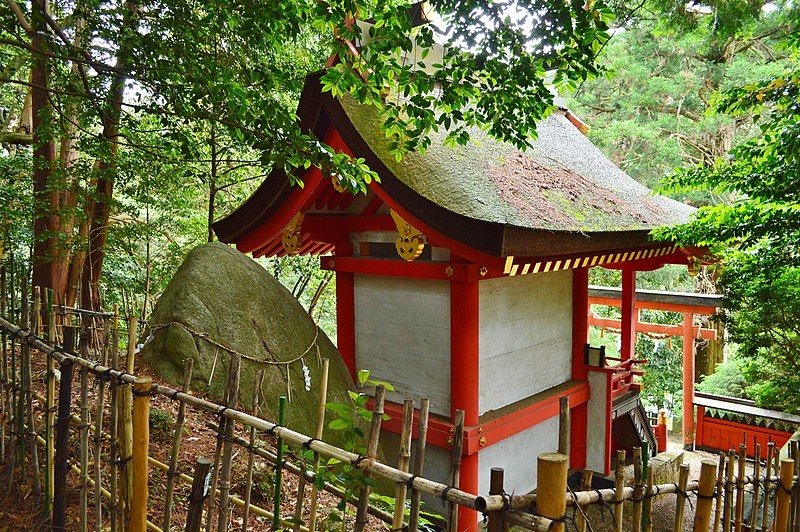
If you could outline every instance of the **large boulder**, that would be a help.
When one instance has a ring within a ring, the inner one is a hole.
[[[243,355],[241,367],[240,408],[250,411],[254,389],[261,371],[266,371],[261,390],[260,415],[276,421],[279,395],[290,395],[286,426],[309,435],[314,435],[321,376],[321,360],[330,360],[328,401],[349,403],[348,390],[356,389],[340,354],[291,293],[262,267],[248,257],[221,243],[210,243],[198,247],[190,252],[159,299],[145,331],[141,357],[155,374],[177,386],[182,382],[184,362],[188,357],[195,361],[191,388],[194,393],[207,393],[211,399],[219,401],[223,398],[230,356],[227,347]],[[326,432],[325,439],[337,440],[336,434]]]

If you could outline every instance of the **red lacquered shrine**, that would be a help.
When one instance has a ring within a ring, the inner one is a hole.
[[[524,152],[475,130],[469,146],[452,148],[444,146],[444,135],[435,135],[425,154],[411,153],[398,163],[389,152],[377,110],[321,91],[319,73],[307,79],[298,110],[302,127],[337,150],[365,159],[381,180],[370,184],[366,195],[351,195],[315,168],[297,174],[305,187],[292,186],[284,173],[276,169],[240,208],[213,226],[220,240],[256,257],[290,254],[320,254],[322,268],[336,272],[337,346],[352,373],[366,367],[375,378],[392,383],[396,391],[390,396],[388,431],[399,433],[403,398],[430,397],[432,416],[425,476],[446,483],[454,415],[459,408],[466,413],[460,488],[487,494],[490,467],[505,467],[506,490],[519,493],[535,488],[537,454],[557,449],[559,397],[568,396],[571,413],[570,468],[610,473],[615,418],[639,401],[632,360],[635,335],[635,271],[696,260],[669,242],[653,242],[648,235],[652,228],[687,221],[691,207],[652,193],[609,161],[583,134],[585,126],[566,109],[560,108],[540,124],[538,140]],[[588,269],[597,266],[623,269],[622,363],[616,368],[585,365],[588,322]],[[459,521],[461,530],[472,530],[477,519],[465,513]],[[384,450],[398,444],[396,435],[384,440]]]

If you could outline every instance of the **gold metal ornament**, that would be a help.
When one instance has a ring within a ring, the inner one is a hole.
[[[390,214],[395,222],[399,235],[395,242],[398,253],[401,257],[407,261],[413,261],[421,255],[425,245],[425,237],[420,231],[409,224],[404,220],[394,211],[390,209]]]
[[[302,234],[300,230],[304,217],[304,213],[298,211],[282,231],[282,245],[287,255],[296,255],[300,252],[302,245]]]

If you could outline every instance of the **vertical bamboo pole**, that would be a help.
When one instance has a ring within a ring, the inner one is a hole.
[[[366,455],[368,459],[373,459],[377,456],[382,420],[384,413],[385,387],[378,385],[375,389],[375,398],[372,416]],[[369,496],[371,489],[369,484],[366,482],[362,484],[358,500],[354,532],[363,532],[366,523],[369,500]],[[364,472],[365,480],[369,480],[369,474]]]
[[[643,520],[643,529],[647,532],[652,532],[652,512],[653,472],[652,467],[647,467],[647,478],[646,491],[644,503]]]
[[[686,492],[690,469],[689,464],[684,464],[680,466],[678,486],[678,492],[676,495],[676,512],[673,530],[675,532],[682,532],[684,528],[685,502],[688,496]]]
[[[26,369],[25,381],[26,393],[26,409],[28,446],[30,454],[31,471],[33,480],[33,492],[35,500],[42,501],[42,491],[39,467],[37,433],[34,423],[33,392],[31,349],[25,343]],[[35,287],[33,297],[33,310],[31,318],[31,331],[38,335],[40,322],[41,310],[41,292],[39,287]]]
[[[111,465],[110,472],[110,491],[111,495],[109,506],[110,530],[114,532],[118,531],[119,515],[119,488],[118,484],[119,472],[119,440],[118,435],[120,407],[120,398],[118,380],[112,379],[110,385],[110,461]],[[119,309],[115,304],[110,359],[111,367],[115,370],[119,369]]]
[[[729,532],[731,529],[731,525],[733,517],[732,514],[734,510],[733,501],[734,470],[735,460],[735,451],[730,449],[727,456],[726,469],[726,477],[724,489],[724,500],[723,523],[723,532]]]
[[[67,476],[69,465],[67,460],[68,454],[68,446],[71,398],[72,378],[75,364],[70,360],[65,360],[60,365],[60,378],[55,447],[54,493],[52,513],[52,530],[65,530],[66,520],[65,516],[66,504]],[[69,336],[74,336],[74,329],[65,329],[65,346],[69,344]]]
[[[249,433],[249,444],[248,455],[247,476],[245,484],[245,496],[243,509],[242,528],[242,532],[247,532],[249,523],[249,509],[252,493],[252,480],[255,456],[253,451],[256,443],[256,429],[250,426]],[[262,370],[254,383],[252,409],[252,416],[258,417],[259,394],[265,373],[266,371]],[[301,481],[304,485],[305,475],[301,474]]]
[[[561,396],[559,399],[559,422],[558,445],[558,453],[568,457],[570,456],[570,426],[571,422],[570,418],[569,401],[569,397],[565,396]]]
[[[95,502],[94,506],[95,518],[95,528],[97,532],[101,532],[103,527],[102,508],[102,462],[101,458],[102,454],[102,443],[103,439],[102,424],[104,414],[105,402],[105,379],[96,377],[97,386],[98,388],[96,406],[94,438],[94,470]],[[108,361],[109,341],[111,330],[111,322],[107,319],[103,319],[103,346],[100,357],[100,362],[103,366],[107,366]]]
[[[774,532],[787,532],[789,528],[789,512],[791,501],[790,496],[794,473],[794,459],[783,459],[780,461],[779,476],[779,480],[776,497],[777,501],[776,506],[774,524]]]
[[[625,472],[626,450],[617,450],[615,477],[616,484],[615,487],[614,514],[615,528],[616,532],[622,532],[623,528],[624,491],[625,477]]]
[[[17,402],[17,409],[15,413],[15,432],[16,436],[13,448],[16,459],[20,466],[20,481],[23,485],[27,478],[27,472],[25,466],[25,461],[26,455],[25,451],[26,435],[26,417],[28,401],[27,398],[27,381],[29,354],[29,347],[26,342],[20,342],[20,353],[19,357],[20,371],[19,377],[20,389]],[[27,279],[21,284],[21,327],[26,330],[29,326],[29,313],[27,285]]]
[[[592,486],[593,471],[589,470],[583,470],[582,472],[580,488],[582,492],[591,490]],[[576,527],[579,532],[585,532],[587,522],[583,512],[579,507],[576,517]]]
[[[173,437],[167,476],[163,530],[168,532],[171,526],[172,506],[175,479],[178,474],[177,467],[182,435],[185,423],[186,411],[186,403],[180,402],[176,421],[173,432]],[[193,359],[187,358],[184,362],[184,377],[182,385],[182,389],[183,393],[188,393],[190,386],[193,368]],[[247,484],[247,489],[250,489],[249,480]]]
[[[430,402],[429,398],[421,398],[420,402],[418,432],[416,451],[414,461],[413,474],[417,476],[422,476],[424,467],[428,426],[429,408]],[[421,500],[421,491],[412,487],[411,506],[409,520],[409,532],[417,532],[419,525],[419,515]]]
[[[220,487],[220,495],[218,523],[217,532],[227,532],[229,526],[230,512],[230,484],[232,460],[234,422],[230,419],[225,427],[219,483]],[[230,365],[225,395],[225,406],[229,409],[235,409],[237,404],[240,384],[241,366],[241,356],[237,353],[232,353],[230,359]],[[278,461],[278,469],[280,469],[280,461]]]
[[[413,426],[414,409],[413,400],[405,400],[400,439],[400,444],[397,469],[404,472],[408,472],[410,464],[411,450],[412,424]],[[396,484],[395,497],[395,504],[393,520],[393,529],[398,530],[403,528],[407,487],[405,483],[401,482]]]
[[[707,532],[711,523],[711,514],[716,472],[717,468],[715,462],[708,460],[704,460],[701,465],[701,470],[698,488],[697,504],[693,529],[694,532]]]
[[[754,532],[756,529],[757,519],[759,504],[760,476],[761,472],[760,449],[760,444],[755,443],[754,454],[753,492],[750,516],[749,519],[749,531]]]
[[[118,499],[118,522],[119,530],[126,530],[126,523],[130,522],[130,516],[133,474],[130,462],[132,458],[133,449],[132,420],[132,405],[133,401],[132,388],[130,384],[119,385],[120,398],[117,403],[121,408],[121,412],[118,416],[119,428],[118,432],[119,448],[120,477],[118,481],[119,494]],[[138,319],[135,315],[128,319],[128,333],[125,366],[125,373],[134,374],[134,362],[138,323]]]
[[[568,464],[568,457],[559,453],[543,453],[537,457],[537,514],[555,521],[549,529],[555,532],[565,532],[565,523],[557,521],[563,518],[566,512],[566,499]]]
[[[490,471],[490,482],[489,495],[504,495],[504,468],[492,467]],[[489,512],[486,532],[504,532],[504,517],[503,512]],[[392,530],[402,530],[402,522],[399,528],[395,523]]]
[[[9,411],[8,406],[8,333],[4,330],[0,332],[2,356],[2,366],[0,366],[0,386],[2,386],[2,393],[0,393],[0,410],[2,410],[2,416],[0,416],[0,463],[5,464],[6,458],[6,452],[5,448],[6,440],[6,420]],[[6,270],[5,259],[0,252],[0,315],[6,318]],[[49,512],[49,501],[45,500],[46,512]]]
[[[132,441],[132,488],[130,512],[130,532],[146,532],[147,528],[148,474],[149,429],[150,391],[152,387],[152,379],[148,377],[137,377],[133,386]]]
[[[717,472],[714,520],[711,532],[717,532],[720,528],[722,517],[722,507],[724,495],[724,476],[726,460],[726,453],[720,453],[719,458],[719,462]]]
[[[780,448],[776,447],[775,452],[773,457],[774,461],[773,465],[774,475],[780,477],[780,473],[781,469],[780,460],[781,462],[780,453]],[[775,492],[773,499],[773,516],[777,516],[778,493],[781,489],[781,483],[779,478],[774,488]],[[773,518],[773,532],[774,532],[776,522]]]
[[[633,507],[632,520],[632,530],[635,532],[641,532],[642,528],[642,512],[644,489],[643,481],[642,458],[642,449],[639,447],[633,447],[634,483]]]
[[[765,465],[764,497],[761,527],[761,532],[766,532],[769,518],[770,496],[770,492],[772,488],[772,484],[770,479],[772,475],[773,459],[775,444],[774,442],[768,442],[767,449],[767,455]]]
[[[791,493],[792,520],[791,524],[793,532],[797,532],[800,528],[800,442],[794,441],[794,471],[796,476]]]
[[[276,465],[275,472],[274,495],[273,522],[273,528],[278,529],[281,524],[281,518],[282,480],[284,445],[282,436],[276,437]],[[279,396],[279,408],[278,425],[284,426],[285,422],[287,403],[287,396]]]
[[[458,409],[455,413],[453,439],[453,447],[451,453],[451,459],[450,486],[458,487],[460,483],[460,473],[463,445],[463,438],[465,418],[465,411]],[[448,501],[448,512],[447,516],[448,530],[458,530],[458,525],[459,513],[457,505],[451,501]]]
[[[315,438],[320,439],[323,437],[325,417],[325,411],[327,400],[327,393],[329,374],[329,361],[327,358],[323,360],[322,372],[320,384],[320,393],[317,414],[317,423],[316,427]],[[312,532],[315,531],[317,512],[317,505],[318,489],[315,482],[311,489],[310,512],[308,529]],[[320,458],[319,453],[314,452],[312,465],[314,474],[318,473]],[[302,512],[302,496],[298,500],[298,507]],[[299,530],[296,526],[295,531]]]
[[[213,519],[216,502],[216,495],[223,441],[221,436],[224,434],[225,427],[229,421],[225,416],[220,416],[217,433],[217,439],[214,456],[211,468],[210,484],[206,504],[206,513],[205,528],[206,532],[211,532],[213,525],[214,519]]]
[[[88,460],[89,462],[88,449],[89,421],[88,414],[88,370],[84,367],[79,367],[80,387],[80,400],[79,404],[80,414],[79,441],[80,494],[79,532],[86,532],[88,528]]]
[[[209,475],[210,475],[211,461],[203,457],[198,457],[195,462],[193,478],[189,500],[189,508],[185,528],[185,532],[199,532],[202,519],[203,504],[207,495],[207,487],[210,480]],[[167,528],[164,532],[168,532]]]
[[[735,523],[734,521],[735,532],[742,532],[744,509],[744,503],[745,489],[744,480],[746,468],[746,444],[740,444],[738,452],[737,461],[736,495],[735,518]]]
[[[45,404],[45,489],[46,493],[45,504],[46,514],[51,517],[52,511],[54,467],[54,431],[55,413],[54,409],[55,387],[55,363],[53,358],[48,356],[46,360],[46,366],[45,381],[46,385]],[[53,289],[47,289],[47,311],[46,309],[47,323],[47,337],[49,345],[54,346],[56,337],[56,329],[54,307],[54,299],[55,295]]]

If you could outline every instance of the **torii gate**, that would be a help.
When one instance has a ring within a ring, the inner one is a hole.
[[[717,340],[717,333],[715,329],[704,328],[694,323],[695,315],[713,315],[721,305],[722,296],[714,294],[702,294],[635,289],[635,278],[630,288],[631,280],[623,277],[623,288],[617,288],[594,286],[589,287],[589,305],[599,305],[621,307],[623,314],[630,312],[634,315],[634,320],[604,318],[596,317],[589,312],[588,324],[600,327],[620,329],[622,338],[622,359],[629,359],[633,352],[636,332],[660,334],[683,337],[683,396],[682,401],[684,416],[682,427],[682,438],[685,449],[690,450],[694,448],[695,423],[693,410],[695,365],[695,339]],[[643,309],[675,312],[683,315],[682,324],[668,325],[644,322],[640,321],[639,311]]]

